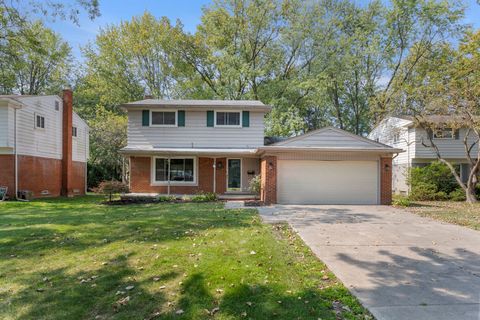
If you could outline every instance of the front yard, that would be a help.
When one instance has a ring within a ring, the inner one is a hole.
[[[424,201],[420,202],[413,202],[411,206],[408,210],[421,216],[428,217],[446,222],[468,227],[476,230],[480,230],[480,203],[470,204],[463,202],[441,201]]]
[[[0,319],[283,319],[370,319],[368,313],[346,289],[285,225],[273,226],[262,224],[255,210],[224,210],[222,203],[194,204],[157,204],[118,206],[100,205],[101,198],[90,196],[85,198],[41,200],[28,203],[14,202],[0,203]]]

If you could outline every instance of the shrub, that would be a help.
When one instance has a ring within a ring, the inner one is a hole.
[[[257,175],[250,180],[249,190],[253,193],[258,195],[259,193],[260,195],[261,185],[261,176],[259,175]]]
[[[175,202],[177,200],[176,196],[170,195],[164,195],[160,196],[156,199],[160,202]]]
[[[450,192],[449,196],[450,200],[455,201],[465,201],[466,199],[465,191],[463,189],[459,188],[457,188],[457,189],[451,192]]]
[[[404,207],[408,207],[411,205],[411,201],[408,197],[402,196],[396,196],[393,198],[392,205],[395,206]]]
[[[127,185],[119,181],[115,180],[110,180],[112,181],[104,181],[99,184],[98,188],[96,188],[95,192],[99,193],[106,194],[109,196],[109,201],[112,201],[112,195],[114,194],[123,193],[127,193],[129,190]]]
[[[212,202],[217,200],[217,196],[215,193],[209,192],[200,192],[192,197],[191,200],[193,202]]]
[[[408,182],[411,188],[411,200],[445,200],[449,198],[450,193],[458,189],[458,185],[453,175],[448,167],[443,163],[436,161],[425,167],[415,167],[410,169],[410,173],[408,178]]]

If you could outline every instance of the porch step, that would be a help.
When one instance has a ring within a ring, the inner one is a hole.
[[[237,201],[244,200],[253,200],[258,199],[258,196],[254,194],[242,193],[225,193],[227,194],[220,195],[217,197],[221,200],[239,200]]]

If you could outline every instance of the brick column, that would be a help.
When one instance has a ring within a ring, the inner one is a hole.
[[[277,203],[277,190],[276,186],[277,182],[277,158],[274,156],[266,156],[261,159],[261,201],[268,205]]]
[[[392,157],[382,157],[380,161],[381,171],[381,175],[380,179],[381,181],[380,191],[381,205],[390,205],[392,201]]]
[[[64,89],[63,92],[63,101],[62,136],[62,156],[63,154],[62,163],[62,195],[67,196],[73,196],[73,191],[72,182],[73,177],[72,174],[73,170],[72,151],[72,131],[73,93],[71,89]]]

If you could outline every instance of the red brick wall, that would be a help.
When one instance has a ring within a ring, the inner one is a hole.
[[[62,161],[57,159],[18,155],[18,190],[27,190],[32,191],[34,197],[50,196],[58,196],[61,194],[62,178]],[[48,195],[42,195],[41,191],[48,191]]]
[[[139,193],[168,193],[168,186],[151,186],[151,157],[132,157],[130,159],[130,192]],[[198,182],[198,186],[170,186],[170,194],[194,194],[202,191],[205,192],[213,192],[213,158],[200,157],[198,160],[197,172]],[[225,158],[217,159],[217,166],[216,193],[221,194],[225,192],[226,178]],[[223,169],[218,169],[218,163],[223,161]]]
[[[392,201],[392,157],[386,158],[381,158],[381,176],[380,178],[381,182],[380,191],[381,205],[390,205]]]
[[[85,195],[85,183],[86,179],[85,175],[86,171],[86,163],[83,162],[73,161],[72,166],[71,183],[71,187],[74,195]]]
[[[266,204],[275,204],[277,201],[277,158],[274,156],[266,156],[261,159],[261,200]]]
[[[15,192],[15,164],[14,159],[15,161],[14,155],[0,155],[0,186],[5,186],[8,188],[7,193],[9,197],[13,197]]]

